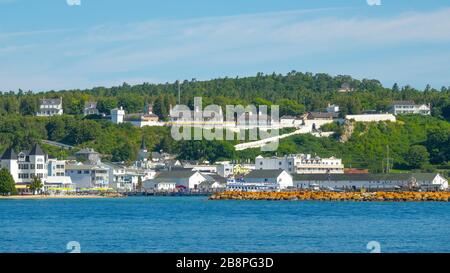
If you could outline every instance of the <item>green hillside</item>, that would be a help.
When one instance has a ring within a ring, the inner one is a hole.
[[[373,172],[382,171],[382,160],[386,157],[388,146],[394,169],[402,171],[417,169],[424,170],[447,169],[450,155],[450,88],[443,87],[438,90],[429,86],[424,90],[417,90],[408,86],[385,88],[376,80],[357,80],[347,76],[330,76],[326,74],[292,72],[285,75],[274,74],[243,78],[228,78],[203,81],[192,80],[180,83],[182,92],[181,101],[192,107],[194,96],[202,96],[204,106],[213,103],[223,106],[230,104],[280,105],[280,114],[298,115],[310,110],[321,110],[331,103],[340,104],[343,114],[356,114],[365,111],[386,111],[389,104],[394,100],[413,100],[418,103],[430,103],[432,107],[432,117],[412,116],[400,117],[398,123],[357,124],[354,133],[348,142],[342,144],[336,137],[316,138],[310,135],[298,135],[282,140],[278,152],[265,154],[309,153],[324,156],[334,155],[343,158],[347,167],[369,168]],[[151,150],[175,153],[184,159],[206,159],[212,161],[223,159],[253,160],[260,151],[256,149],[237,152],[232,147],[237,142],[201,141],[175,142],[170,136],[170,128],[138,128],[128,124],[115,125],[98,117],[83,117],[81,113],[85,102],[92,100],[97,101],[99,110],[107,115],[112,108],[122,106],[129,113],[140,112],[145,103],[153,103],[155,112],[162,118],[166,118],[170,105],[176,105],[177,83],[155,84],[144,84],[132,86],[127,84],[117,87],[107,88],[101,87],[85,90],[66,90],[35,93],[21,91],[0,93],[0,151],[11,145],[17,150],[28,149],[34,142],[46,139],[80,147],[92,147],[114,161],[134,161],[142,136]],[[65,115],[51,118],[41,118],[33,116],[37,108],[38,100],[44,97],[63,97]],[[44,146],[51,155],[62,157],[67,156],[68,152],[54,147]],[[343,83],[349,83],[356,91],[342,94],[337,91]],[[339,134],[343,129],[337,125],[329,125],[328,128]]]

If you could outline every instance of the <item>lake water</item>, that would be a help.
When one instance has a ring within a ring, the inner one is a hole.
[[[68,241],[77,241],[81,246],[81,252],[369,252],[366,245],[371,241],[378,241],[381,247],[381,252],[450,252],[450,203],[363,202],[267,201],[208,201],[206,197],[132,197],[116,199],[18,200],[0,200],[0,252],[65,252]]]

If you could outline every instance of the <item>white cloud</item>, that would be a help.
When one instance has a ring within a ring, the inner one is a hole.
[[[351,16],[344,10],[317,10],[270,13],[184,20],[155,20],[124,25],[112,24],[96,26],[86,30],[72,30],[65,34],[57,32],[43,33],[44,37],[49,37],[48,42],[40,43],[39,50],[24,48],[22,53],[33,53],[33,59],[23,61],[20,68],[29,69],[27,63],[32,61],[40,64],[38,70],[33,71],[35,80],[40,74],[45,79],[54,78],[58,79],[77,79],[79,85],[70,80],[66,84],[61,80],[47,82],[49,88],[85,87],[109,82],[116,83],[121,76],[124,81],[145,78],[143,75],[159,74],[151,77],[175,80],[180,77],[180,72],[184,67],[188,71],[184,75],[197,76],[207,69],[214,75],[221,74],[221,71],[234,71],[235,75],[245,71],[257,72],[266,69],[278,69],[281,63],[288,63],[285,70],[313,67],[320,73],[337,64],[319,64],[305,62],[314,62],[314,56],[343,56],[360,52],[365,52],[361,60],[352,62],[355,70],[375,72],[364,67],[372,55],[390,48],[407,50],[409,45],[425,44],[430,45],[442,45],[450,42],[450,8],[431,12],[412,12],[389,17],[375,17]],[[17,74],[26,73],[22,69],[15,71],[8,67],[0,70],[3,75],[10,75],[12,79],[18,79]],[[10,88],[19,88],[22,81],[14,82],[9,80]],[[413,52],[409,58],[423,62],[424,56],[418,59]],[[9,50],[20,51],[21,48],[5,47]],[[45,87],[45,80],[39,81],[39,86]],[[34,81],[27,80],[31,89]],[[384,58],[381,54],[378,62],[382,62]],[[391,56],[386,62],[393,61]]]
[[[81,0],[66,0],[67,4],[70,6],[80,6],[81,4]]]

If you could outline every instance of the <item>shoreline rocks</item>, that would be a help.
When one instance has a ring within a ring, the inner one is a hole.
[[[320,192],[308,191],[282,192],[248,192],[229,191],[225,192],[216,193],[209,197],[209,200],[277,200],[304,201],[308,200],[323,201],[376,201],[380,202],[384,201],[395,202],[414,202],[425,201],[448,202],[450,198],[450,192],[372,192],[368,193],[360,192],[328,192],[318,191]]]

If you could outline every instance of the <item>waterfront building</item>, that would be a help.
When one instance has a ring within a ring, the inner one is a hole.
[[[246,191],[276,191],[285,189],[293,187],[293,178],[289,173],[284,170],[253,170],[242,178],[237,180],[231,179],[227,181],[227,190]]]
[[[431,107],[430,105],[422,104],[417,104],[413,101],[394,101],[389,107],[389,112],[395,115],[404,114],[411,114],[430,115],[431,113]]]
[[[177,169],[175,170],[167,171],[163,171],[157,174],[154,179],[148,180],[150,181],[145,181],[144,189],[154,189],[154,186],[160,184],[161,183],[165,185],[171,185],[175,184],[175,186],[180,188],[192,190],[196,190],[199,188],[199,184],[209,179],[198,171],[193,171],[189,169],[183,170]]]
[[[152,179],[151,179],[143,182],[143,187],[144,191],[158,191],[169,192],[176,191],[177,187],[177,186],[176,182],[172,181],[159,181]]]
[[[295,173],[299,174],[310,173],[344,173],[344,166],[341,159],[333,157],[327,158],[313,157],[308,154],[300,154],[296,155],[287,155],[283,157],[274,157],[264,158],[263,156],[259,156],[255,158],[255,169],[260,170],[285,170],[289,173]]]
[[[322,189],[361,190],[359,189],[380,190],[411,189],[436,190],[448,190],[448,180],[439,174],[435,173],[396,173],[394,174],[300,174],[294,175],[294,185],[296,188],[309,189],[313,188]]]
[[[116,108],[111,110],[111,122],[115,124],[119,124],[124,122],[125,112],[125,111],[122,106],[120,108]]]
[[[90,163],[86,164],[82,163],[77,163],[73,164],[67,164],[65,172],[67,177],[68,175],[77,189],[92,188],[107,188],[109,185],[109,175],[108,168],[95,164]]]
[[[133,167],[128,167],[120,164],[107,162],[101,162],[99,165],[107,169],[108,171],[109,182],[108,185],[111,188],[121,191],[135,191],[138,187],[139,177],[142,181],[153,178],[155,175],[155,171],[148,169],[139,168]]]
[[[47,117],[58,115],[62,115],[63,113],[63,109],[62,98],[58,98],[54,99],[41,99],[39,103],[39,109],[36,113],[36,116]]]
[[[83,112],[85,116],[90,115],[98,115],[99,113],[98,109],[97,108],[97,102],[93,101],[88,101],[87,103],[86,101],[84,107]]]
[[[47,154],[43,151],[39,145],[35,144],[30,151],[21,151],[17,155],[12,147],[11,147],[6,150],[0,158],[0,167],[5,168],[10,172],[16,184],[16,188],[21,192],[28,192],[27,188],[32,182],[34,177],[40,178],[44,186],[43,190],[45,191],[48,187],[70,187],[71,183],[70,178],[66,177],[64,173],[64,169],[65,161],[53,159],[49,159]]]
[[[212,174],[214,175],[206,175],[204,176],[208,179],[205,181],[200,183],[199,185],[199,189],[205,191],[218,191],[223,190],[226,188],[227,184],[227,179],[223,177],[216,174]]]

